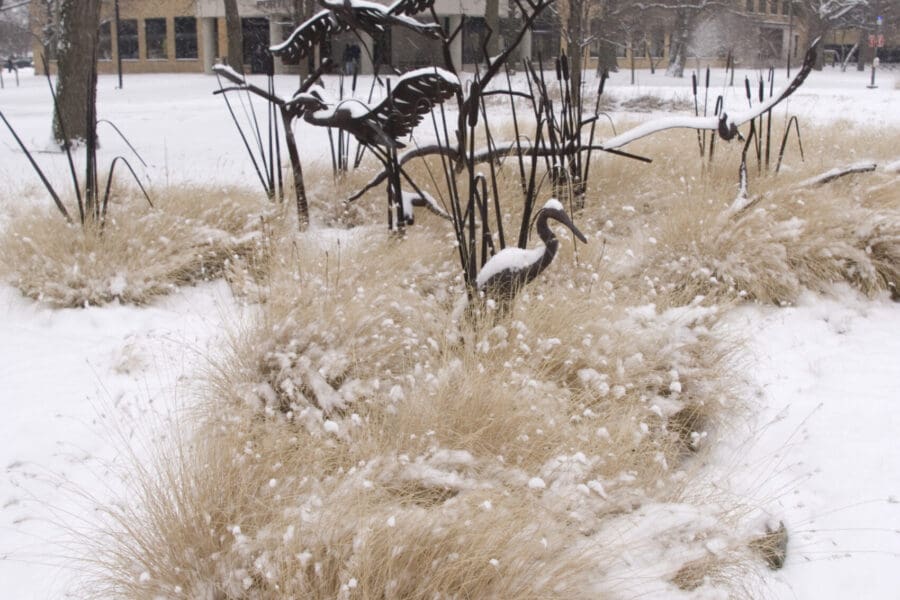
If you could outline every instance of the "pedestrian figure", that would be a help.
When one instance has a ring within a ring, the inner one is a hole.
[[[353,55],[351,44],[345,45],[342,57],[343,71],[345,75],[351,75],[352,73],[353,62],[352,53]]]
[[[351,58],[353,65],[354,73],[359,73],[359,68],[361,56],[361,52],[360,48],[358,44],[355,43],[350,46],[351,52]]]

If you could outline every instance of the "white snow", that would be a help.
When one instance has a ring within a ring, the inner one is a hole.
[[[94,508],[79,494],[89,494],[100,502],[117,492],[118,469],[127,469],[130,451],[140,456],[183,407],[200,368],[215,354],[227,322],[235,323],[239,317],[228,286],[221,282],[188,288],[145,308],[112,305],[82,309],[49,309],[22,298],[17,291],[0,283],[0,407],[4,415],[0,422],[0,533],[0,578],[5,598],[59,598],[71,573],[60,568],[70,563],[77,550],[60,545],[72,533],[68,528],[85,526]]]
[[[546,485],[545,481],[539,477],[532,477],[527,484],[529,489],[538,490],[545,489]]]
[[[399,78],[399,81],[424,75],[434,75],[444,79],[447,83],[458,87],[460,84],[458,77],[452,73],[444,69],[437,67],[424,67],[406,72]]]
[[[476,279],[476,285],[480,290],[494,276],[504,271],[516,272],[527,268],[532,264],[538,261],[546,250],[545,246],[541,245],[532,249],[523,249],[515,247],[508,247],[500,251],[487,261],[479,272]]]
[[[541,209],[564,211],[564,207],[558,199],[554,198],[550,198],[544,205]]]
[[[722,439],[716,461],[732,487],[776,523],[783,520],[790,535],[785,569],[766,575],[774,599],[894,598],[900,588],[900,503],[900,444],[896,443],[900,422],[900,306],[886,299],[872,303],[847,292],[838,301],[806,294],[796,307],[778,309],[745,307],[737,310],[728,323],[735,333],[751,333],[749,374],[762,391],[756,421],[738,435],[737,445]]]
[[[858,173],[876,170],[877,163],[870,161],[860,161],[846,166],[833,168],[818,175],[800,182],[795,186],[798,188],[810,187],[825,183],[834,178],[845,174]]]

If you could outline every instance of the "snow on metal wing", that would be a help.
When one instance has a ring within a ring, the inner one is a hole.
[[[459,89],[458,79],[451,73],[439,68],[425,68],[409,72],[399,79],[391,91],[390,97],[384,100],[371,110],[371,116],[388,135],[395,140],[410,134],[413,129],[432,108],[453,96]]]
[[[422,12],[431,8],[434,3],[434,0],[399,0],[389,7],[388,13],[394,15],[405,15],[412,16]]]
[[[324,41],[329,34],[342,32],[350,29],[347,25],[338,21],[329,10],[323,10],[298,26],[288,38],[280,44],[269,47],[272,54],[290,60],[299,60],[308,56],[311,49],[320,42]]]
[[[814,66],[816,55],[816,48],[821,38],[817,38],[807,52],[802,67],[790,84],[779,94],[759,104],[751,109],[731,114],[723,112],[719,117],[712,116],[706,117],[669,117],[652,120],[605,141],[602,145],[604,149],[616,149],[647,136],[667,129],[682,128],[710,130],[718,130],[723,133],[727,132],[728,136],[734,136],[737,127],[754,119],[770,110],[797,90],[808,76]],[[723,135],[727,139],[732,139]]]

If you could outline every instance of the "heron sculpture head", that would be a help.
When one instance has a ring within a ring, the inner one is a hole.
[[[562,204],[557,198],[552,198],[548,200],[537,214],[535,218],[538,224],[538,232],[542,239],[546,236],[542,231],[542,225],[546,228],[546,220],[551,218],[561,223],[570,229],[577,238],[584,243],[587,243],[587,239],[579,229],[574,224],[566,213]]]

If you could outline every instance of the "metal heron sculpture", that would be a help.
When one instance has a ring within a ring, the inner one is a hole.
[[[433,108],[459,92],[459,79],[453,74],[440,68],[432,67],[411,71],[401,76],[392,88],[389,84],[387,96],[378,103],[371,105],[353,98],[334,103],[327,99],[323,89],[316,87],[296,96],[286,106],[287,110],[302,116],[303,120],[313,125],[337,128],[350,133],[383,163],[388,174],[388,223],[391,230],[413,223],[412,206],[421,205],[446,218],[446,213],[426,194],[422,191],[402,169],[397,162],[397,149],[405,147],[400,138],[410,135],[412,131]],[[415,194],[407,197],[402,190],[401,177],[413,187]]]
[[[729,114],[724,111],[718,116],[668,117],[651,120],[603,142],[602,149],[615,150],[642,138],[668,129],[683,128],[716,131],[722,139],[729,141],[735,138],[742,139],[737,127],[756,119],[773,108],[792,94],[801,86],[815,65],[817,48],[821,42],[821,38],[817,38],[811,45],[805,56],[804,62],[800,70],[786,88],[778,94],[750,109]]]
[[[360,143],[367,146],[393,150],[405,147],[398,139],[409,135],[433,107],[452,97],[459,89],[459,82],[456,76],[440,68],[430,67],[408,72],[401,76],[385,98],[376,104],[370,105],[361,100],[352,98],[333,103],[326,97],[323,88],[314,87],[291,100],[287,106],[301,114],[305,121],[314,125],[339,128],[354,135]]]
[[[477,289],[489,299],[496,301],[504,308],[508,308],[514,298],[523,287],[532,281],[550,265],[558,251],[559,241],[547,222],[552,219],[567,226],[579,240],[587,244],[587,239],[573,223],[564,210],[562,203],[553,198],[547,201],[536,217],[537,232],[544,244],[532,249],[513,247],[503,249],[486,262],[477,275],[476,282]]]
[[[288,38],[281,43],[270,47],[271,54],[293,60],[298,60],[308,57],[311,50],[332,35],[352,30],[357,33],[362,30],[372,36],[388,30],[391,25],[401,26],[420,34],[436,38],[441,35],[442,31],[439,25],[434,23],[422,23],[411,17],[433,6],[434,0],[400,0],[389,6],[365,0],[318,0],[324,9],[297,27]]]

